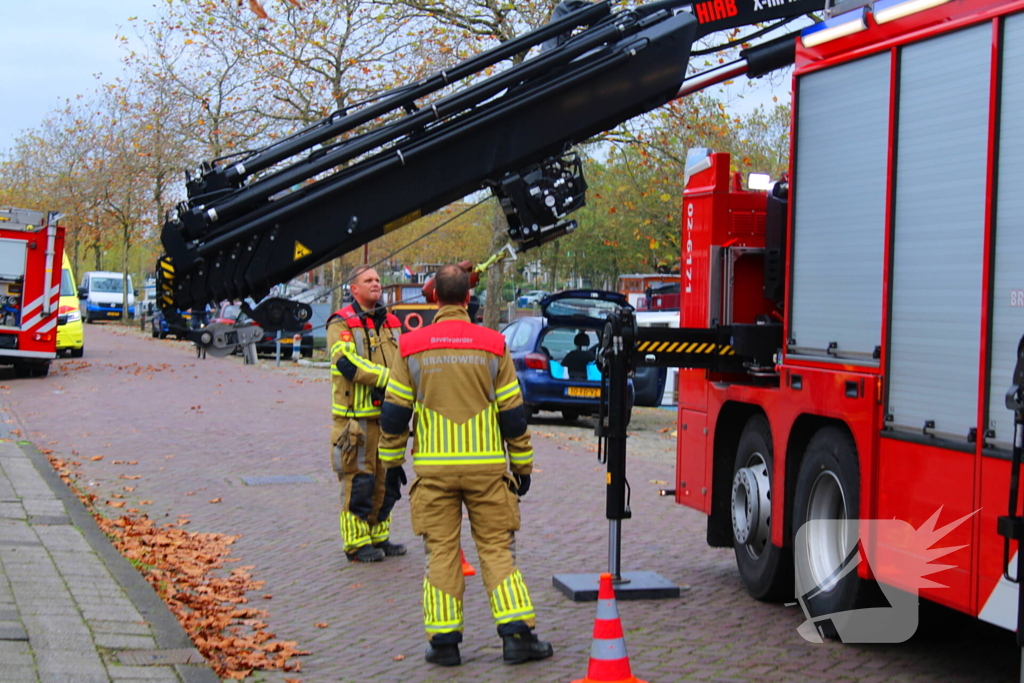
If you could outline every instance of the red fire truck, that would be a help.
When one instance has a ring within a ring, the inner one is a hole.
[[[13,365],[17,377],[47,376],[50,360],[56,357],[57,329],[62,259],[64,244],[64,228],[57,226],[57,216],[39,211],[0,207],[0,364]]]
[[[790,175],[767,192],[747,192],[730,176],[728,155],[711,154],[695,168],[683,195],[682,329],[735,324],[783,324],[775,362],[732,374],[702,370],[680,370],[676,501],[707,513],[709,545],[734,548],[741,578],[754,598],[780,598],[792,589],[794,557],[826,588],[812,600],[811,615],[847,611],[859,605],[872,570],[866,564],[829,586],[828,573],[844,563],[841,532],[821,527],[796,544],[798,528],[816,519],[904,520],[920,531],[935,527],[934,547],[952,547],[919,595],[1006,628],[1017,628],[1016,547],[997,532],[997,516],[1007,515],[1015,414],[1005,406],[1024,326],[1024,233],[1019,224],[1024,198],[1018,189],[1024,175],[1024,2],[879,0],[807,29],[796,46]],[[929,562],[928,542],[916,555],[902,547],[907,562]],[[861,523],[861,544],[885,543]]]

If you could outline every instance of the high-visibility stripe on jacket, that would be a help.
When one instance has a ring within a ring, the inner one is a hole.
[[[388,313],[378,331],[372,321],[367,325],[354,306],[350,305],[337,311],[327,321],[327,341],[331,356],[332,394],[332,412],[336,417],[358,419],[378,419],[382,407],[373,404],[372,395],[373,388],[386,388],[390,375],[390,367],[398,356],[398,341],[401,322],[393,315]],[[345,376],[337,366],[340,359],[347,361],[349,369],[354,368],[354,376],[350,378]]]
[[[414,467],[419,475],[454,471],[504,471],[509,464],[514,473],[527,474],[532,470],[533,454],[522,397],[512,361],[501,334],[471,323],[464,308],[457,306],[443,306],[431,325],[403,335],[400,342],[400,356],[392,367],[381,420],[382,435],[378,455],[387,468],[404,463],[409,419],[413,419]]]

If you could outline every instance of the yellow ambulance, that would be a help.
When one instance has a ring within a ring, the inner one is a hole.
[[[84,353],[84,328],[80,311],[80,306],[71,265],[66,252],[63,257],[58,316],[57,341],[57,352],[68,351],[71,357],[82,357]]]

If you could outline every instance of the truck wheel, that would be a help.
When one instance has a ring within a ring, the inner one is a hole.
[[[571,422],[578,420],[580,416],[580,412],[573,410],[562,410],[562,415],[564,420]]]
[[[801,602],[812,618],[852,610],[869,600],[868,582],[858,577],[856,570],[847,573],[836,580],[832,575],[845,565],[858,544],[856,520],[859,516],[859,468],[856,446],[850,434],[842,428],[830,426],[817,431],[808,444],[796,482],[793,511],[794,553]],[[819,632],[826,638],[839,638],[832,621],[824,620],[817,624]],[[814,521],[812,525],[800,530],[806,523]]]
[[[731,516],[735,555],[740,575],[747,590],[757,600],[771,601],[782,600],[792,594],[792,557],[788,549],[773,545],[770,539],[773,466],[774,462],[772,438],[768,421],[761,415],[754,415],[747,422],[740,437],[735,460],[731,499]]]
[[[82,347],[75,349],[74,348],[70,350],[70,356],[74,358],[79,358],[83,357],[84,353],[84,344]]]
[[[49,371],[50,365],[49,361],[41,363],[37,363],[33,369],[32,376],[37,377],[46,377]]]

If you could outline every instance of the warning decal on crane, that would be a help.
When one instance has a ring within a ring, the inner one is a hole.
[[[294,255],[293,261],[297,261],[311,254],[312,253],[311,249],[310,249],[297,240],[295,240]]]

